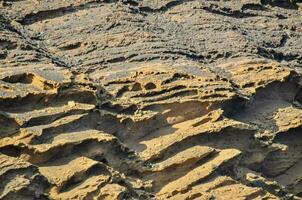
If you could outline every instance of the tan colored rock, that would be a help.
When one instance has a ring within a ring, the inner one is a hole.
[[[55,199],[107,199],[301,199],[301,167],[302,91],[301,86],[302,42],[302,15],[299,2],[286,0],[179,1],[171,0],[114,1],[94,0],[20,0],[0,2],[0,199],[8,200]]]

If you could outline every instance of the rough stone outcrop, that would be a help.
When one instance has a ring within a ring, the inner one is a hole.
[[[302,33],[302,2],[298,0],[209,0],[205,1],[189,0],[25,0],[5,0],[0,2],[0,199],[8,200],[13,199],[158,199],[302,199],[302,194]]]

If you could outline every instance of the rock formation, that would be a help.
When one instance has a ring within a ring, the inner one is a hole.
[[[302,199],[302,12],[302,2],[297,0],[129,0],[5,0],[0,2],[0,199],[8,200],[81,199],[210,199]]]

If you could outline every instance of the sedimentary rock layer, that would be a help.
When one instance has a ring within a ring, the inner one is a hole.
[[[222,0],[218,1],[170,0],[159,1],[151,0],[64,0],[23,0],[13,1],[5,0],[0,3],[0,199],[8,200],[57,199],[269,199],[302,199],[302,138],[302,3],[297,0]]]

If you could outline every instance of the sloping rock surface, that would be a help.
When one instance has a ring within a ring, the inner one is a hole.
[[[0,2],[0,199],[8,200],[59,199],[226,199],[302,199],[302,0],[161,0],[5,0]]]

